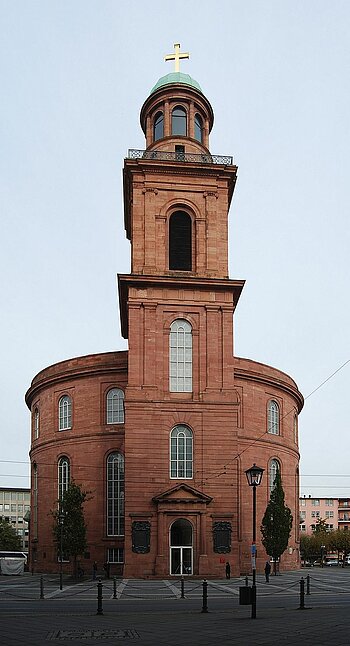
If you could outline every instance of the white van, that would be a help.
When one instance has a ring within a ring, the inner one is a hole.
[[[3,575],[23,575],[25,565],[27,561],[27,557],[26,553],[22,552],[10,551],[0,551],[0,573]]]

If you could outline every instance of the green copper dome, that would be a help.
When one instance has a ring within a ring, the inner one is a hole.
[[[193,87],[194,88],[202,93],[201,88],[197,81],[193,79],[190,75],[179,72],[174,72],[160,78],[152,89],[150,94],[154,93],[157,90],[161,87],[165,86],[165,85],[178,83]]]

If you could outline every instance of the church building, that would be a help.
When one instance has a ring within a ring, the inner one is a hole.
[[[131,274],[118,275],[119,301],[122,336],[128,340],[128,350],[76,357],[48,367],[35,376],[25,397],[32,416],[31,471],[32,477],[30,541],[31,566],[38,571],[57,572],[58,560],[50,515],[72,480],[91,493],[84,507],[88,546],[80,561],[85,572],[92,571],[92,562],[109,562],[111,573],[126,577],[223,576],[227,560],[233,577],[251,571],[252,494],[244,472],[255,463],[265,471],[257,493],[257,568],[262,568],[267,556],[260,542],[259,527],[279,468],[286,498],[294,519],[288,547],[281,560],[281,570],[299,567],[299,484],[298,417],[304,401],[293,379],[280,370],[234,354],[234,315],[245,282],[228,276],[228,219],[238,171],[231,157],[211,153],[209,139],[214,119],[213,108],[196,80],[179,70],[180,59],[186,57],[175,44],[175,70],[158,80],[141,108],[140,121],[145,137],[144,150],[130,149],[123,168],[125,232],[131,247]]]

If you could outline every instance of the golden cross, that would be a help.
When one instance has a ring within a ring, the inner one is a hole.
[[[175,61],[175,72],[179,72],[180,70],[180,59],[189,59],[189,53],[181,53],[180,50],[180,43],[175,43],[174,46],[175,53],[173,54],[166,55],[164,60],[166,61],[173,60]]]

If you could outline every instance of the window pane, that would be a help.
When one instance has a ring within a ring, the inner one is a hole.
[[[154,141],[156,141],[164,136],[164,119],[163,114],[162,112],[158,112],[155,117],[154,124]]]
[[[202,119],[199,114],[196,114],[195,117],[195,139],[198,141],[202,143],[202,139],[203,123]]]
[[[170,391],[175,392],[192,392],[192,329],[190,324],[184,320],[179,319],[172,322],[169,343],[169,383]]]
[[[108,391],[106,400],[107,416],[107,424],[124,423],[124,392],[120,389],[115,388]]]
[[[188,271],[192,271],[192,223],[190,215],[183,211],[177,211],[171,215],[169,225],[169,269],[173,270]]]
[[[187,132],[187,117],[186,112],[183,107],[177,106],[179,107],[174,108],[172,112],[172,134],[175,135],[186,136]]]
[[[122,455],[118,453],[108,455],[107,464],[107,535],[113,536],[116,535],[124,535],[124,459]]]
[[[179,425],[172,430],[170,440],[170,478],[192,478],[192,467],[193,461],[192,457],[193,445],[192,431],[187,427]]]

